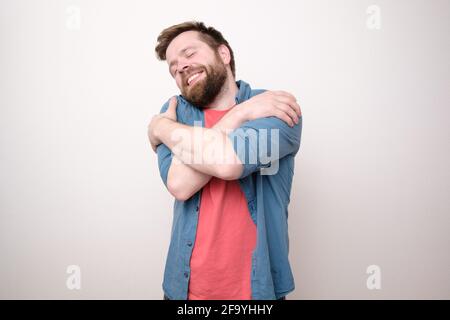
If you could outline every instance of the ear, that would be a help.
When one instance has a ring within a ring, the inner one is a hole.
[[[221,44],[218,48],[218,52],[220,57],[221,57],[224,64],[230,64],[231,59],[231,55],[229,50],[227,46],[223,44]]]

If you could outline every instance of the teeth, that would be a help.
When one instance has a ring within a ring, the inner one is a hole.
[[[190,85],[190,84],[194,79],[200,75],[200,71],[199,73],[197,73],[189,77],[187,83],[188,81],[188,85]]]

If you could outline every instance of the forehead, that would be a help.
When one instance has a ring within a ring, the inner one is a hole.
[[[166,53],[166,58],[169,63],[173,59],[177,57],[182,51],[184,49],[188,47],[202,47],[207,45],[200,39],[197,31],[187,31],[180,34],[172,40],[167,48]]]

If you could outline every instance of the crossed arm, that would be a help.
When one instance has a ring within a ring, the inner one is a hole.
[[[193,127],[181,124],[168,118],[162,118],[159,123],[155,134],[161,141],[166,146],[172,151],[173,155],[167,178],[167,187],[170,193],[178,200],[184,201],[188,199],[205,185],[214,176],[226,180],[232,180],[236,179],[241,175],[242,169],[242,165],[234,151],[230,141],[226,135],[225,129],[234,129],[239,127],[245,120],[244,115],[241,111],[240,107],[236,106],[231,110],[212,128]],[[179,130],[181,140],[176,138],[176,134],[173,133]],[[207,154],[202,150],[212,150],[211,154]],[[223,150],[223,152],[213,152],[216,150]]]
[[[233,146],[232,142],[227,135],[227,131],[237,129],[247,122],[247,128],[251,123],[260,124],[266,127],[271,126],[274,122],[276,128],[281,130],[281,139],[285,138],[291,140],[295,135],[295,127],[299,128],[299,118],[301,121],[301,111],[293,96],[283,91],[271,92],[267,91],[250,99],[245,102],[234,107],[212,128],[192,127],[176,122],[176,100],[172,99],[166,112],[153,118],[149,126],[149,136],[153,149],[158,151],[159,158],[166,158],[172,153],[170,165],[165,182],[170,193],[177,199],[183,201],[188,199],[205,185],[213,176],[226,180],[234,180],[241,177],[245,170],[245,165]],[[276,117],[278,121],[265,121],[266,117]],[[280,152],[280,158],[290,150]],[[263,120],[258,122],[257,119]]]

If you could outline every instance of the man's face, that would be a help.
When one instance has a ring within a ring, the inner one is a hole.
[[[166,58],[169,65],[169,73],[175,78],[177,85],[185,99],[195,106],[203,108],[212,102],[222,88],[226,81],[228,76],[227,69],[220,55],[199,38],[197,31],[188,31],[182,33],[172,40],[166,51]]]

